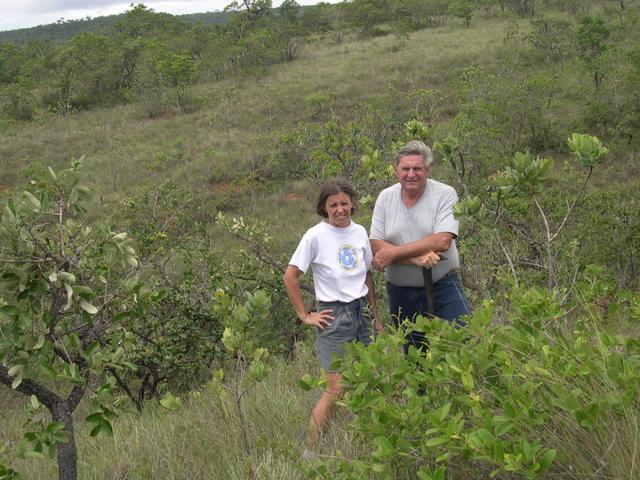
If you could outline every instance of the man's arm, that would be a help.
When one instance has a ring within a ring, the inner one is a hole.
[[[371,244],[374,255],[373,265],[377,269],[381,270],[393,263],[405,263],[416,264],[420,262],[419,258],[430,252],[440,253],[448,250],[454,238],[454,234],[449,232],[440,232],[435,234],[429,235],[415,241],[401,245],[396,245],[384,240],[371,240]],[[431,263],[431,259],[426,259],[426,263]]]

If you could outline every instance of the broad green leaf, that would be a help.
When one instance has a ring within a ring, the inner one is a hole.
[[[428,439],[424,444],[428,447],[433,447],[444,444],[448,441],[448,438],[442,436],[440,437],[436,437]]]
[[[470,390],[474,388],[474,382],[473,377],[470,371],[463,371],[461,374],[461,379],[462,383],[466,388]]]
[[[83,300],[81,301],[80,302],[80,307],[85,311],[91,315],[94,315],[98,313],[98,308],[91,304]]]
[[[374,443],[376,444],[379,453],[383,456],[391,456],[394,450],[393,446],[389,440],[389,439],[383,436],[379,436],[374,439]]]
[[[41,204],[39,200],[31,193],[28,191],[24,191],[23,194],[29,201],[34,207],[37,212],[41,209]]]
[[[313,383],[312,377],[308,374],[304,374],[300,379],[299,377],[298,383],[301,388],[306,391],[308,391],[312,389],[312,381]]]
[[[63,271],[59,272],[57,272],[57,277],[61,280],[71,284],[75,283],[76,279],[75,275],[71,273]]]
[[[46,429],[48,432],[53,433],[63,429],[65,425],[64,422],[56,421],[58,422],[53,422],[48,425]]]
[[[545,470],[549,469],[549,468],[553,462],[556,456],[557,452],[555,449],[550,449],[546,451],[542,457],[539,462],[542,469]]]
[[[125,258],[126,263],[130,266],[134,268],[138,266],[138,262],[136,258],[135,257],[131,255],[127,255]]]
[[[88,358],[92,357],[98,350],[100,347],[100,343],[97,339],[88,347],[84,355]]]
[[[20,364],[19,365],[15,365],[8,370],[8,375],[12,377],[14,377],[19,374],[23,370],[24,366]]]
[[[96,297],[96,295],[94,291],[89,287],[85,286],[75,286],[74,289],[75,294],[84,299],[85,300],[90,300]]]
[[[174,411],[180,408],[182,404],[182,402],[180,398],[173,395],[169,392],[167,392],[164,397],[160,401],[160,405],[170,411]]]

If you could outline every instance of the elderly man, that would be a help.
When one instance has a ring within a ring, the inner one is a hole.
[[[458,231],[458,222],[454,219],[452,207],[457,201],[457,194],[452,187],[428,178],[433,158],[431,150],[423,142],[413,140],[398,151],[394,158],[395,172],[399,182],[381,192],[374,207],[370,236],[374,256],[373,265],[379,270],[385,270],[390,311],[395,322],[400,323],[407,319],[412,320],[418,315],[434,315],[462,326],[466,324],[459,317],[470,313],[470,305],[463,292],[460,281],[455,271],[459,266],[459,259],[455,241]],[[412,344],[420,348],[424,343],[423,335],[413,331],[408,337],[409,343],[405,348]]]

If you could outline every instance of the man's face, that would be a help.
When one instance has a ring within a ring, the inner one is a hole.
[[[404,191],[410,194],[422,194],[426,188],[428,174],[428,170],[421,155],[409,155],[401,158],[398,164],[395,168],[396,175]]]

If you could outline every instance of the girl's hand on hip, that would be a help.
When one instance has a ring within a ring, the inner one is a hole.
[[[309,312],[302,320],[306,325],[315,326],[321,330],[325,330],[331,323],[335,319],[331,314],[333,309],[327,309],[317,312]]]

